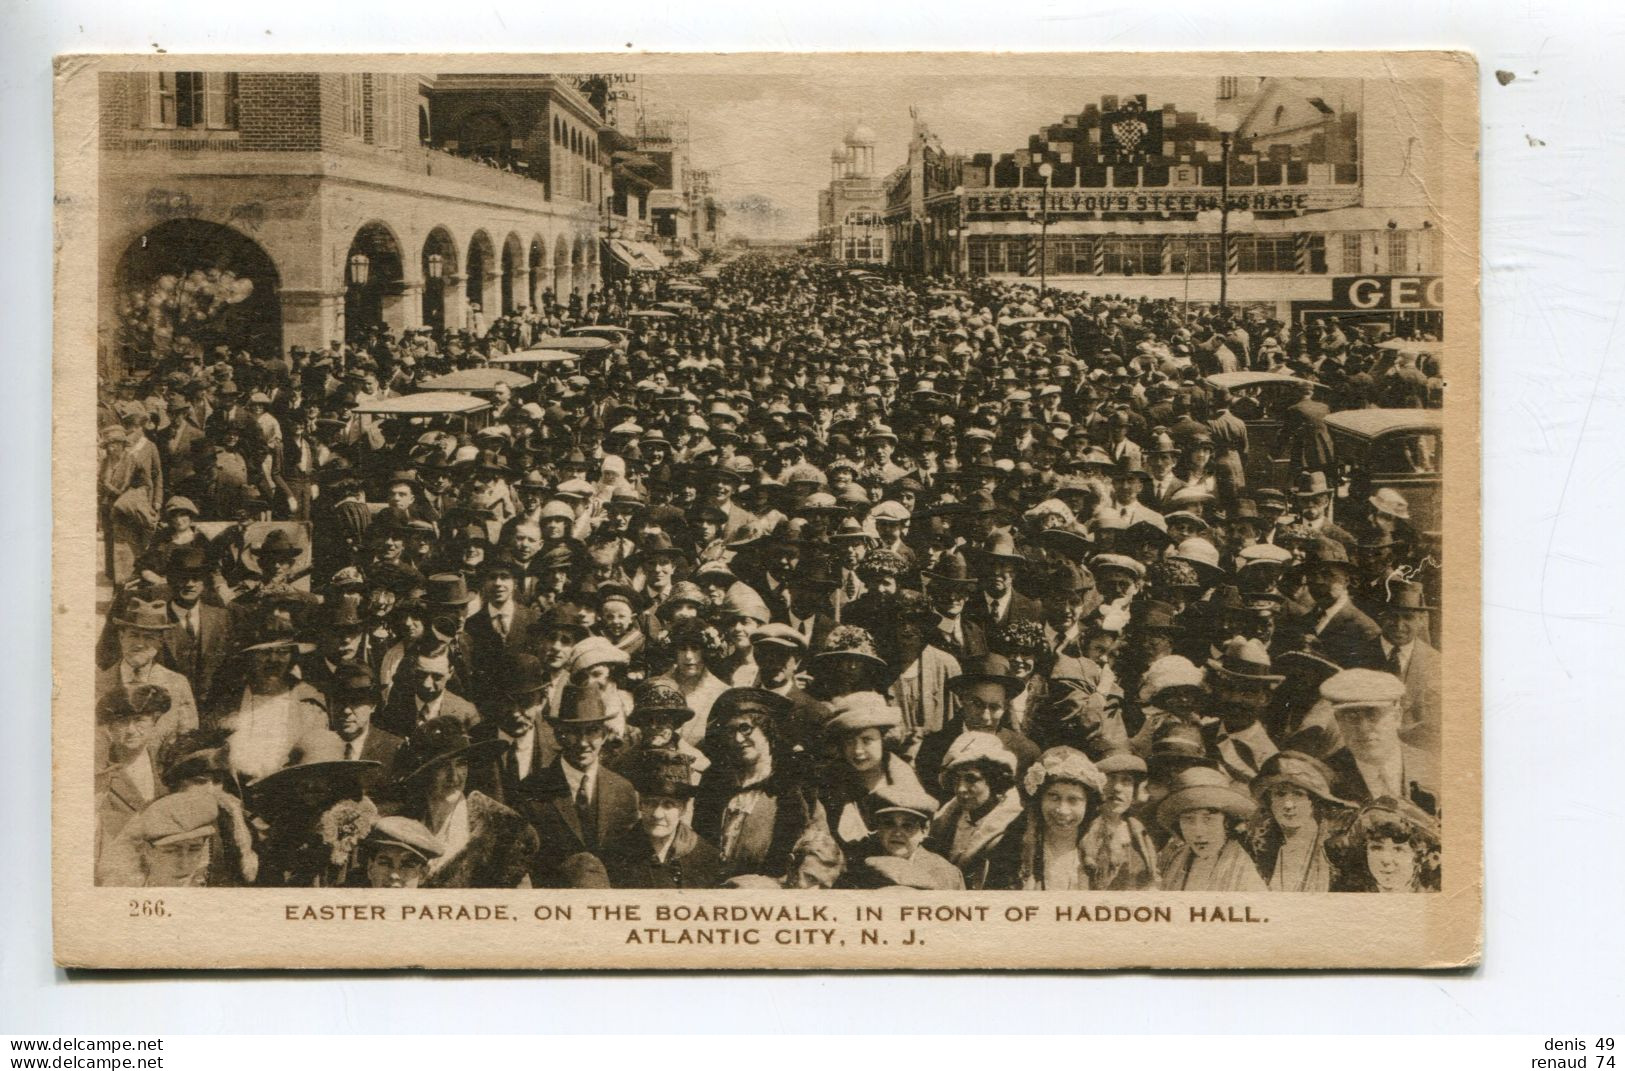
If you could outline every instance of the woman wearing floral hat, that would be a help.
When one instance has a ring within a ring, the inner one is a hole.
[[[1249,787],[1260,806],[1248,829],[1248,847],[1270,891],[1305,892],[1327,892],[1336,878],[1325,846],[1337,828],[1347,823],[1352,805],[1331,794],[1332,773],[1323,763],[1308,754],[1289,750],[1270,755]]]
[[[1023,816],[1014,823],[1001,846],[1001,854],[1015,852],[1015,880],[1008,886],[1025,890],[1072,891],[1092,888],[1082,843],[1091,816],[1098,811],[1106,778],[1082,751],[1063,746],[1049,749],[1026,772],[1021,786],[1028,802]]]

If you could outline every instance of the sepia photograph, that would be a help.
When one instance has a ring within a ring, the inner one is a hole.
[[[1476,68],[1451,53],[1043,56],[83,56],[59,60],[57,140],[86,165],[59,173],[57,338],[55,920],[58,961],[87,966],[889,967],[1462,966],[1477,961],[1481,929]],[[153,918],[186,943],[151,943]]]

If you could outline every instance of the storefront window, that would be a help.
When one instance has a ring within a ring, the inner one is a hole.
[[[1285,272],[1294,272],[1296,268],[1295,240],[1290,236],[1270,236],[1242,235],[1231,238],[1237,248],[1238,273]]]
[[[1104,240],[1104,269],[1107,274],[1133,275],[1138,274],[1159,274],[1161,270],[1161,238],[1131,238],[1109,237]]]
[[[1222,258],[1218,237],[1170,237],[1170,269],[1173,274],[1218,274]]]

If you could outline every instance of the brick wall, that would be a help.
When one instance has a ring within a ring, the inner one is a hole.
[[[321,148],[321,80],[327,76],[295,73],[244,73],[239,76],[239,129],[242,149],[258,151],[314,151]]]

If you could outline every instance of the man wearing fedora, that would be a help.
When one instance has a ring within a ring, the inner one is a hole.
[[[597,854],[639,820],[637,794],[630,781],[602,765],[602,752],[609,735],[607,724],[614,715],[605,706],[603,693],[595,687],[572,684],[565,686],[559,708],[547,718],[561,752],[524,791],[520,809],[536,830],[540,844],[532,868],[533,884],[539,887],[563,887],[563,861],[580,852]]]
[[[404,740],[399,736],[371,723],[380,703],[380,692],[371,669],[361,662],[342,662],[330,676],[326,692],[329,728],[340,739],[342,759],[377,762],[376,770],[363,779],[369,793],[376,788]]]
[[[1018,572],[1029,564],[1027,558],[1017,550],[1014,539],[1006,532],[996,532],[987,545],[970,551],[969,558],[979,576],[976,593],[968,600],[964,613],[966,618],[980,625],[985,635],[1012,622],[1040,621],[1042,614],[1041,603],[1017,590]]]
[[[1315,382],[1306,380],[1299,389],[1299,400],[1283,413],[1275,455],[1289,458],[1295,471],[1319,472],[1324,476],[1333,471],[1335,463],[1335,447],[1325,418],[1332,412],[1329,406],[1315,399]]]
[[[127,692],[140,685],[160,687],[169,698],[153,732],[154,744],[199,726],[200,717],[193,690],[187,677],[162,663],[161,657],[172,627],[168,607],[161,601],[144,599],[133,591],[125,594],[109,621],[115,636],[117,660],[96,673],[95,692],[98,702],[115,691]]]
[[[1314,602],[1314,611],[1306,624],[1315,649],[1343,668],[1380,668],[1388,663],[1381,646],[1381,631],[1371,619],[1354,605],[1349,591],[1353,572],[1345,545],[1332,537],[1320,536],[1309,543],[1305,550],[1303,568],[1308,592]]]
[[[200,547],[182,547],[170,555],[165,574],[169,596],[168,613],[173,627],[164,634],[161,658],[165,665],[187,677],[194,698],[210,696],[215,676],[228,655],[230,620],[227,610],[206,601],[204,597],[211,571],[206,551]]]
[[[471,764],[470,785],[493,799],[513,807],[558,755],[560,749],[546,718],[549,709],[549,694],[554,688],[554,672],[537,656],[526,653],[510,654],[499,675],[498,691],[486,698],[482,720],[469,731],[472,740],[498,739],[507,746],[484,764]],[[560,688],[567,674],[559,672]]]
[[[1404,682],[1401,738],[1417,747],[1437,749],[1440,741],[1442,710],[1441,684],[1442,670],[1439,652],[1423,638],[1431,608],[1425,604],[1422,585],[1394,579],[1387,586],[1386,600],[1377,616],[1386,670]]]

